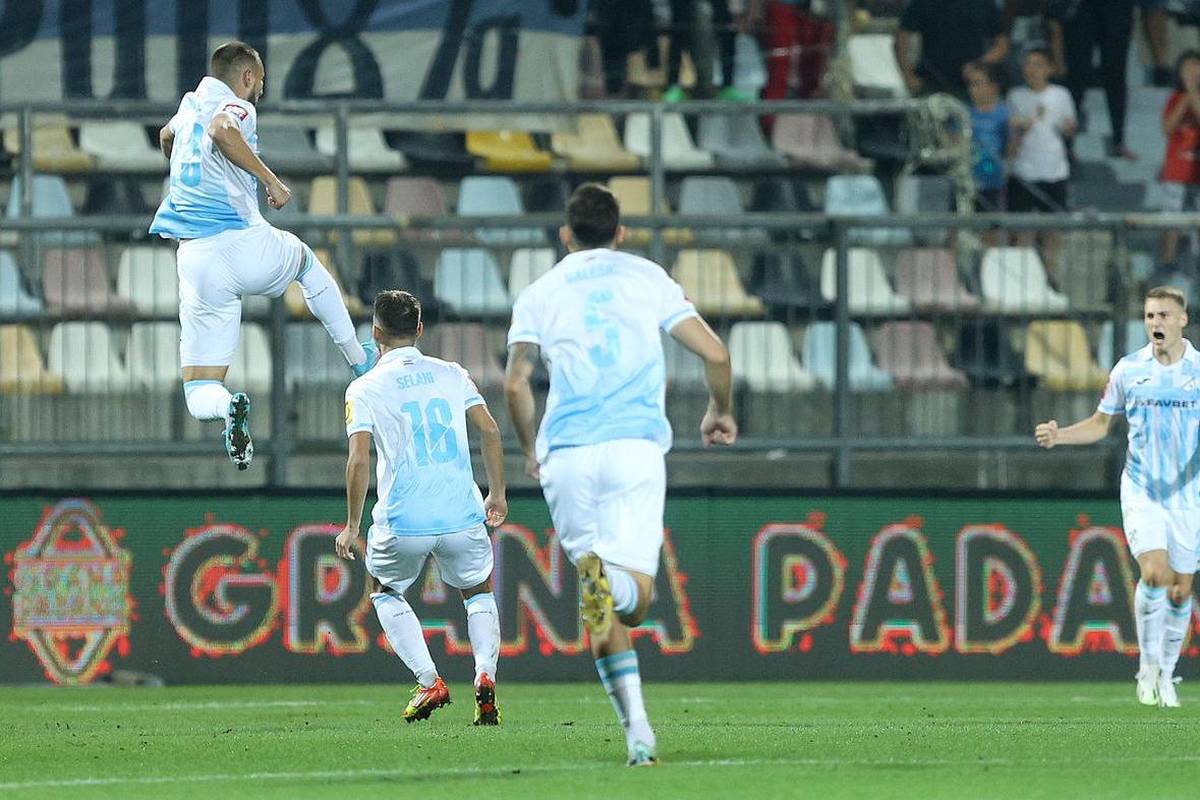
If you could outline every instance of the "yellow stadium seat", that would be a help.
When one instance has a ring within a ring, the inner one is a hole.
[[[651,184],[649,178],[642,176],[623,176],[610,178],[607,186],[617,198],[622,216],[651,216]],[[693,241],[692,230],[666,227],[663,231],[663,239],[669,246],[686,246]],[[651,239],[651,230],[642,228],[626,228],[626,242],[633,245],[646,245]],[[670,214],[671,210],[663,197],[659,213]]]
[[[333,176],[320,176],[313,180],[308,211],[314,215],[337,215],[337,179]],[[374,216],[378,214],[373,204],[368,186],[363,178],[356,176],[351,176],[348,183],[348,213],[357,216]],[[392,230],[379,229],[353,231],[352,240],[356,246],[372,248],[382,248],[394,246],[397,240],[396,232]],[[338,238],[336,233],[329,233],[328,242],[336,243]]]
[[[49,372],[46,368],[33,332],[29,327],[21,325],[2,325],[0,329],[0,394],[59,394],[64,390],[62,377]]]
[[[1057,391],[1086,391],[1103,389],[1109,376],[1092,357],[1085,330],[1079,322],[1056,320],[1031,322],[1027,331],[1025,351],[1026,370],[1031,374],[1036,375],[1047,388]]]
[[[679,253],[672,274],[701,313],[727,317],[755,317],[764,315],[764,306],[758,298],[747,293],[738,275],[732,255],[722,250],[708,249],[704,250],[684,250]]]
[[[34,171],[44,173],[73,174],[90,172],[94,167],[94,157],[81,150],[74,142],[67,126],[64,121],[60,123],[51,123],[35,124],[32,135]],[[19,127],[5,130],[5,148],[16,156],[21,154],[21,140]]]
[[[358,297],[347,293],[344,289],[336,266],[329,251],[322,249],[314,249],[314,254],[317,258],[328,270],[334,281],[338,286],[350,316],[357,316],[366,312],[365,306]],[[299,282],[293,282],[288,287],[284,296],[285,307],[293,318],[309,320],[314,319],[304,299],[303,292]]]
[[[466,138],[466,148],[469,153],[484,160],[486,169],[495,172],[546,172],[550,170],[553,159],[551,153],[539,149],[534,142],[532,136],[526,132],[501,130],[503,131],[476,131],[468,132]]]
[[[606,114],[581,114],[577,121],[577,130],[573,133],[554,133],[551,138],[551,146],[554,152],[568,159],[570,167],[574,170],[604,172],[625,172],[639,170],[641,159],[624,148],[611,117]]]

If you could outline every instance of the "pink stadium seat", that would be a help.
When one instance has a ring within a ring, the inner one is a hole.
[[[457,362],[466,369],[480,389],[500,387],[504,380],[504,372],[489,346],[487,333],[483,325],[476,323],[444,323],[433,327],[423,340],[422,345],[423,351],[435,357]]]
[[[911,248],[898,253],[895,268],[895,285],[898,293],[909,298],[914,308],[920,310],[973,311],[979,307],[980,301],[963,286],[959,278],[953,253],[949,250],[938,248]]]
[[[918,321],[886,322],[875,332],[874,345],[879,366],[893,375],[899,387],[911,389],[943,389],[954,390],[965,389],[969,383],[964,375],[950,366],[937,340],[936,333],[931,323]]]
[[[390,215],[399,215],[410,219],[447,216],[449,212],[444,191],[440,181],[427,177],[393,177],[387,182],[384,212]],[[452,243],[468,239],[466,232],[446,229],[411,229],[403,232],[401,237],[412,240],[433,240]]]
[[[772,132],[771,146],[777,151],[787,156],[798,165],[833,172],[860,172],[870,169],[871,161],[842,146],[831,117],[815,114],[780,114],[776,118]]]
[[[52,312],[125,312],[130,310],[130,301],[126,298],[117,296],[112,290],[102,252],[93,248],[46,249],[43,259],[43,292],[48,309]]]

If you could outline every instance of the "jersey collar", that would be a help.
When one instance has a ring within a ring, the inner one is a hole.
[[[396,360],[401,360],[405,358],[420,357],[423,355],[416,346],[406,346],[390,350],[379,359],[380,364]]]
[[[1189,339],[1185,338],[1183,340],[1185,346],[1184,353],[1179,362],[1188,362],[1194,364],[1200,363],[1200,352],[1194,347]],[[1154,357],[1153,348],[1153,342],[1144,346],[1140,352],[1141,359],[1145,361],[1154,361],[1158,363]]]
[[[205,76],[198,85],[197,90],[197,94],[221,97],[229,97],[237,99],[232,89],[224,82],[211,76]]]

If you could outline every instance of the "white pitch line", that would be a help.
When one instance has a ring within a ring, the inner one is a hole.
[[[166,776],[104,777],[0,782],[0,790],[201,783],[240,781],[281,781],[419,777],[424,778],[489,776],[502,777],[514,774],[591,771],[618,768],[618,761],[607,764],[567,764],[548,766],[524,765],[517,766],[465,767],[414,770],[376,769],[238,773],[219,773]],[[1081,768],[1087,765],[1073,759],[1060,761],[998,758],[981,759],[797,759],[725,759],[670,761],[663,762],[664,767],[758,767],[769,766],[856,767],[936,767],[1055,766],[1067,768]],[[1200,755],[1144,758],[1128,757],[1105,757],[1104,763],[1172,763],[1200,761]]]

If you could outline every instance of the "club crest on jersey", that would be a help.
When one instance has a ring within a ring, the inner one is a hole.
[[[133,601],[129,593],[131,555],[117,543],[125,532],[108,528],[101,520],[100,510],[84,499],[66,499],[46,511],[29,541],[22,543],[6,560],[13,565],[10,577],[13,585],[13,637],[26,641],[52,681],[62,684],[86,684],[107,668],[106,658],[115,646],[127,647]]]
[[[236,116],[239,120],[244,121],[249,117],[249,111],[244,107],[238,104],[228,103],[221,110],[224,112],[228,112]]]

